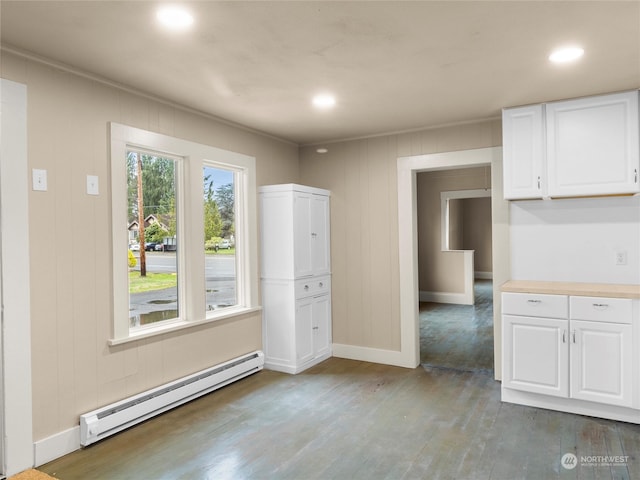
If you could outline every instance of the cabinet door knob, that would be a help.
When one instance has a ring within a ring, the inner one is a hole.
[[[307,285],[305,285],[304,288],[305,291],[308,291],[309,290],[309,286]]]
[[[576,330],[574,329],[572,333],[572,341],[575,345],[576,341]]]
[[[565,343],[566,343],[566,330],[563,330],[562,337],[562,342]]]
[[[323,282],[320,282],[319,285],[319,287],[323,287],[324,286]]]
[[[604,310],[608,308],[609,306],[608,304],[600,303],[594,303],[592,304],[594,308],[600,310]]]
[[[316,326],[312,328],[314,330],[318,330],[319,328],[320,327]]]
[[[533,305],[537,305],[542,303],[542,301],[537,299],[531,299],[527,300],[527,302]]]
[[[537,178],[537,187],[539,191],[541,188],[541,178],[539,175]]]

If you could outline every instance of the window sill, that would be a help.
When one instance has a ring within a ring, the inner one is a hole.
[[[219,315],[199,321],[179,321],[153,327],[144,328],[132,333],[127,337],[107,340],[108,346],[115,346],[150,338],[160,335],[217,322],[223,320],[230,319],[261,311],[263,307],[260,306],[256,307],[247,307],[231,308]]]

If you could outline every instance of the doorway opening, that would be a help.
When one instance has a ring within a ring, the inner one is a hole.
[[[493,372],[493,305],[492,268],[491,165],[443,170],[417,172],[417,225],[419,296],[420,363],[424,366],[470,371]]]
[[[502,147],[489,147],[477,149],[402,157],[398,158],[399,283],[400,289],[400,306],[401,348],[395,364],[414,368],[420,364],[419,297],[417,211],[417,173],[422,172],[484,166],[492,166],[492,188],[496,191],[502,191]],[[493,283],[498,286],[508,279],[509,273],[508,255],[502,254],[509,249],[508,204],[495,194],[492,198],[492,245]],[[494,290],[494,316],[493,327],[494,349],[494,378],[501,379],[501,356],[500,351],[502,343],[501,334],[500,305],[496,301],[497,292]]]

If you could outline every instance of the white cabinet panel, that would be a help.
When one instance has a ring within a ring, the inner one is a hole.
[[[564,397],[568,396],[568,347],[567,338],[568,320],[524,317],[505,315],[503,319],[504,365],[503,382],[506,387],[524,391]]]
[[[614,298],[590,297],[578,297],[572,296],[570,299],[571,319],[587,320],[612,323],[631,323],[632,315],[632,299]]]
[[[571,364],[572,368],[571,383],[571,397],[573,398],[621,406],[632,406],[632,361],[632,329],[631,325],[571,320]]]
[[[638,123],[638,91],[592,97],[549,103],[546,108],[548,193],[551,197],[636,193],[640,191],[638,176],[640,164],[639,150],[640,146]]]
[[[568,298],[564,295],[536,294],[519,293],[502,293],[502,312],[508,314],[550,318],[568,318]]]
[[[311,217],[311,243],[310,254],[312,261],[313,275],[319,275],[327,274],[331,272],[330,252],[330,218],[329,197],[325,195],[313,195],[310,207]]]
[[[504,199],[525,199],[542,198],[544,194],[544,157],[545,153],[544,138],[544,108],[541,104],[505,109],[502,114],[503,128],[503,157]]]
[[[313,319],[313,351],[315,357],[321,357],[329,353],[331,341],[330,335],[331,331],[331,298],[328,294],[315,298],[312,306],[313,310],[312,315]]]
[[[312,297],[296,302],[295,336],[296,338],[296,363],[303,364],[312,360],[314,356],[314,341],[313,318],[314,302]]]

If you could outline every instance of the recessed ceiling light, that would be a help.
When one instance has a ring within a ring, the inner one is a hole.
[[[336,102],[335,98],[329,94],[319,94],[314,97],[312,101],[313,105],[318,108],[322,109],[326,109],[330,108],[334,106]]]
[[[324,154],[328,152],[328,149],[326,148],[317,148],[316,151],[318,154]]]
[[[581,57],[584,53],[583,49],[579,47],[564,47],[566,48],[561,48],[554,51],[549,55],[549,60],[554,63],[565,63],[570,62],[576,60]]]
[[[182,30],[187,28],[193,24],[194,20],[193,16],[188,11],[181,7],[177,6],[166,6],[159,9],[156,15],[159,22],[163,25],[173,30]]]

